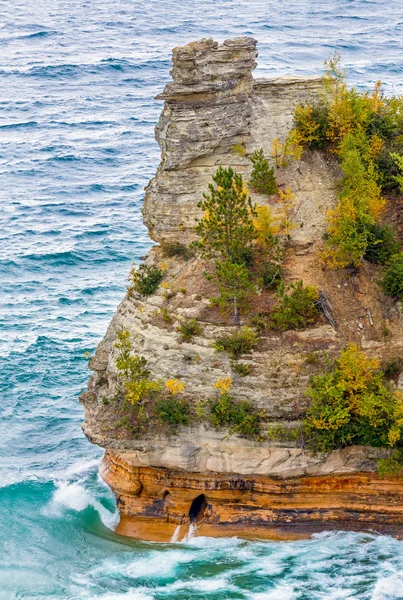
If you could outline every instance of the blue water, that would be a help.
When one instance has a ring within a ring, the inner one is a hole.
[[[157,167],[160,154],[152,132],[162,106],[153,99],[169,79],[171,47],[210,35],[219,40],[238,35],[252,35],[259,40],[259,76],[320,73],[323,59],[335,48],[341,51],[353,82],[364,86],[382,78],[388,92],[403,90],[403,6],[400,0],[291,0],[287,2],[246,0],[53,0],[0,0],[0,296],[1,413],[0,439],[0,599],[59,599],[144,600],[204,598],[268,600],[363,599],[384,600],[403,598],[403,543],[387,537],[344,533],[320,535],[309,541],[289,543],[245,542],[236,538],[217,540],[196,537],[187,544],[161,545],[129,541],[112,533],[117,518],[113,498],[96,474],[101,451],[88,443],[81,432],[82,409],[76,400],[88,377],[86,351],[94,350],[124,292],[131,262],[144,255],[151,244],[141,220],[143,189]]]

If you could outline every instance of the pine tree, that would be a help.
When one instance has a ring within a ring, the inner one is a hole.
[[[220,295],[218,302],[222,308],[232,303],[235,323],[239,324],[239,304],[243,302],[247,293],[252,287],[250,275],[246,265],[251,260],[253,243],[258,235],[252,219],[257,216],[256,208],[244,187],[242,176],[229,167],[225,169],[220,167],[212,178],[215,185],[209,184],[209,194],[203,194],[204,199],[197,205],[205,212],[204,216],[198,223],[195,229],[200,239],[193,245],[200,249],[202,257],[214,260],[215,270],[213,277],[218,284]]]
[[[242,176],[229,167],[226,169],[219,167],[213,178],[216,188],[213,184],[209,184],[210,194],[203,194],[204,199],[198,203],[198,207],[205,211],[205,215],[198,223],[195,229],[200,238],[194,245],[202,250],[202,256],[209,259],[227,260],[236,264],[245,264],[250,256],[253,243],[257,236],[252,218],[257,216],[256,207],[252,202],[244,187]]]
[[[274,173],[274,167],[270,168],[268,160],[264,155],[262,147],[260,150],[256,150],[251,156],[251,160],[253,165],[253,169],[251,174],[250,185],[255,192],[270,195],[277,193],[278,189]]]

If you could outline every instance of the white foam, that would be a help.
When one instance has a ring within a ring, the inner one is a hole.
[[[178,542],[179,537],[180,533],[181,525],[178,525],[175,530],[172,536],[170,541],[171,543],[175,543]]]
[[[190,522],[188,531],[182,540],[183,543],[187,543],[188,542],[195,537],[196,537],[197,531],[197,523],[195,522]]]
[[[371,600],[393,600],[403,598],[403,581],[402,577],[398,574],[392,574],[392,575],[385,577],[380,578],[376,584]]]
[[[91,506],[97,511],[104,525],[110,529],[114,530],[119,521],[119,515],[118,511],[112,512],[107,509],[87,490],[78,482],[71,483],[65,482],[56,483],[57,487],[53,495],[52,502],[52,506],[54,510],[54,514],[59,514],[60,516],[65,508],[80,512]]]
[[[250,596],[250,600],[294,600],[296,597],[294,587],[291,585],[282,585],[274,587],[275,588],[262,593],[255,593]]]
[[[113,574],[118,572],[125,576],[133,579],[148,578],[154,579],[159,578],[165,578],[174,575],[178,566],[194,561],[198,556],[196,553],[183,550],[172,549],[166,552],[152,551],[146,556],[138,556],[135,561],[124,564],[120,561],[112,560],[107,560],[94,571],[95,574]]]
[[[92,596],[85,596],[90,600],[153,600],[155,596],[141,590],[132,590],[124,594],[118,593],[109,593],[105,595],[99,596],[100,595]]]
[[[71,465],[67,468],[63,474],[63,478],[68,479],[75,475],[79,475],[91,471],[99,465],[99,457],[94,459],[85,461],[79,461]]]

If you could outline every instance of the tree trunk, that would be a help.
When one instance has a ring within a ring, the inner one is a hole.
[[[237,300],[236,296],[235,295],[233,300],[234,302],[234,321],[237,326],[238,329],[240,324],[238,309]]]

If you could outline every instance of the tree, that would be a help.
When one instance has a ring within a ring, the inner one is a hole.
[[[278,189],[274,173],[274,167],[270,168],[268,159],[264,155],[262,147],[260,150],[256,150],[251,156],[251,161],[253,165],[253,169],[251,174],[250,185],[253,190],[258,193],[270,195],[277,193]]]
[[[235,323],[239,324],[239,305],[244,301],[247,294],[253,287],[247,265],[252,256],[253,244],[258,235],[252,219],[257,216],[256,207],[245,189],[242,176],[229,167],[225,169],[220,167],[212,178],[215,185],[209,184],[209,194],[203,194],[204,199],[197,204],[205,213],[203,218],[199,221],[195,229],[200,239],[193,244],[200,249],[202,257],[214,260],[215,271],[211,277],[217,282],[220,294],[218,301],[221,307],[226,308],[232,302]]]
[[[249,272],[246,266],[242,264],[237,264],[227,260],[223,261],[217,261],[215,267],[215,275],[219,289],[219,298],[216,300],[222,309],[225,309],[232,304],[234,319],[235,324],[239,324],[239,308],[243,306],[247,305],[247,297],[254,289]]]
[[[219,167],[213,178],[216,188],[213,184],[209,184],[209,194],[203,194],[204,199],[198,203],[198,207],[205,211],[205,215],[198,223],[195,229],[200,238],[195,244],[202,252],[202,256],[209,259],[222,260],[228,260],[235,264],[245,264],[251,255],[253,243],[257,236],[252,218],[256,216],[256,208],[247,192],[241,175],[237,173],[230,167],[226,169]]]

